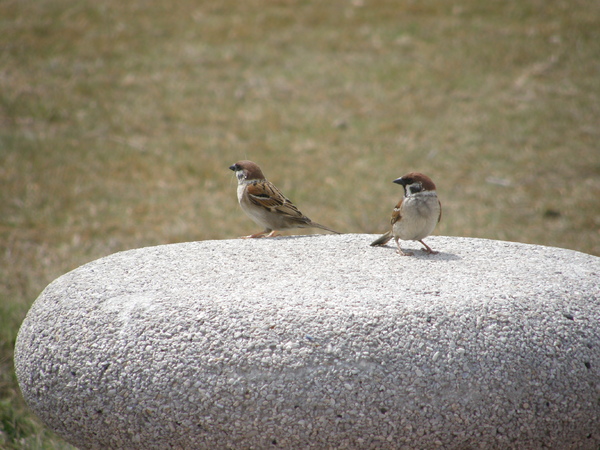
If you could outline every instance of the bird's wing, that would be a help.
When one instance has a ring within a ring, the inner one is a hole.
[[[290,200],[286,198],[278,188],[268,181],[263,181],[249,184],[247,188],[248,197],[253,204],[265,208],[272,212],[276,212],[287,216],[300,218],[305,217]]]
[[[401,199],[395,207],[392,213],[391,222],[392,226],[393,225],[401,219],[401,207],[404,199]]]

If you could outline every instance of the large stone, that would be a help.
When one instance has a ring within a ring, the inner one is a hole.
[[[415,243],[404,243],[417,251],[415,257],[400,257],[393,247],[371,248],[372,235],[322,235],[256,240],[207,241],[146,248],[117,253],[82,266],[51,283],[34,303],[20,330],[14,356],[19,383],[28,405],[49,427],[80,448],[459,448],[597,448],[600,444],[600,258],[563,249],[467,238],[431,237],[427,242],[441,253],[426,256]]]

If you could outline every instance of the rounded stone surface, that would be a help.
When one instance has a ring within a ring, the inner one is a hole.
[[[416,256],[399,257],[393,246],[370,248],[374,235],[318,235],[256,240],[203,241],[138,249],[114,254],[77,268],[52,282],[35,301],[20,329],[15,350],[16,373],[28,406],[52,429],[79,448],[584,448],[597,449],[600,442],[600,258],[564,249],[467,238],[431,237],[426,240],[440,254],[425,255],[416,243],[404,243]]]

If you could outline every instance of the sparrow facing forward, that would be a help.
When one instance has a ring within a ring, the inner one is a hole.
[[[406,256],[413,256],[412,252],[404,252],[400,247],[399,240],[417,240],[426,248],[422,249],[431,255],[437,253],[421,240],[430,235],[441,218],[441,204],[437,196],[436,187],[432,180],[424,174],[417,172],[411,172],[393,181],[395,183],[402,185],[404,189],[404,196],[394,208],[391,219],[392,229],[373,242],[371,246],[385,245],[393,237],[398,248],[398,254]]]
[[[235,172],[238,180],[237,194],[239,203],[244,212],[255,222],[260,226],[265,227],[264,231],[243,237],[249,238],[272,237],[276,235],[276,230],[296,228],[319,228],[337,234],[341,234],[313,221],[301,213],[295,205],[283,195],[279,189],[265,178],[259,166],[251,161],[242,159],[228,168]]]

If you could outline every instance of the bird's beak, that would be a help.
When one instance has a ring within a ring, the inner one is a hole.
[[[405,186],[405,182],[401,176],[400,178],[393,180],[393,183],[399,184],[403,186]]]
[[[229,168],[230,170],[235,171],[236,171],[235,165],[231,165]]]

